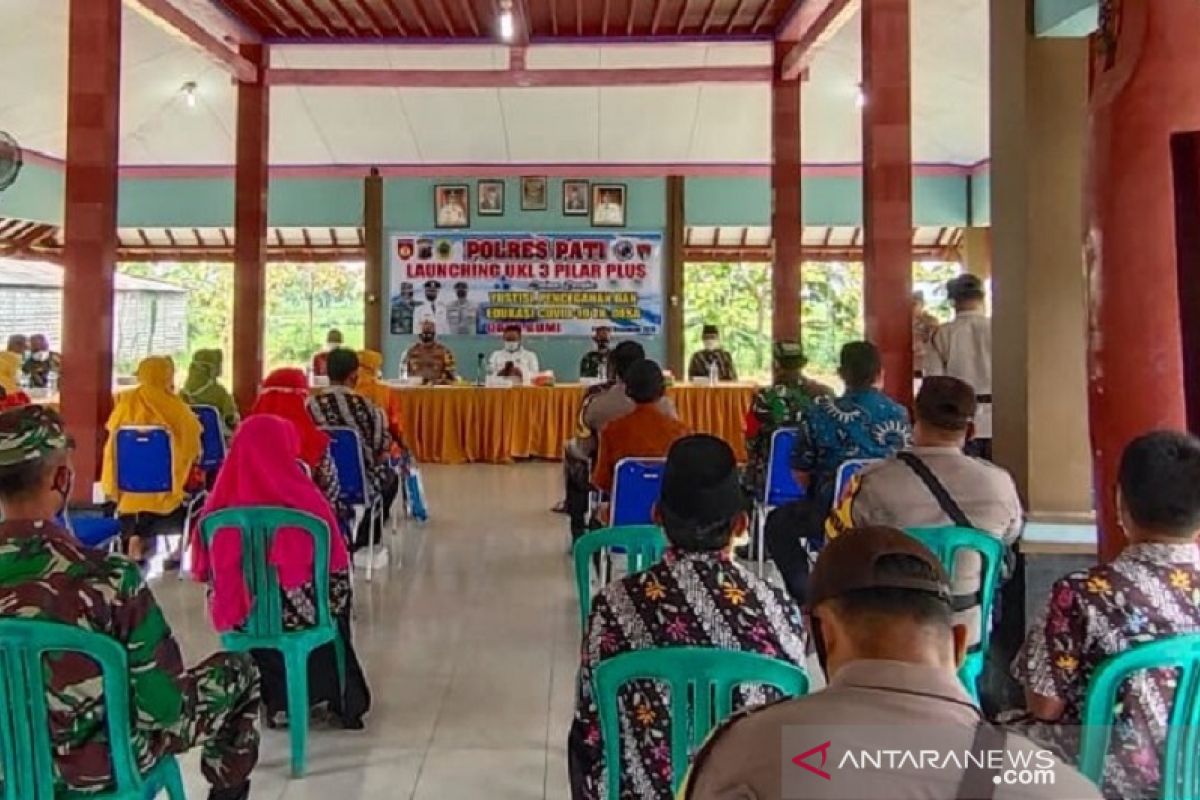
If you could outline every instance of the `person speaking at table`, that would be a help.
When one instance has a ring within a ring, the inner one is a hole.
[[[489,374],[497,377],[508,378],[516,382],[529,384],[539,372],[539,360],[537,354],[523,346],[523,335],[521,326],[513,324],[505,327],[503,335],[504,347],[496,351],[489,358]]]
[[[401,361],[401,378],[414,377],[420,378],[425,384],[449,384],[454,382],[456,365],[454,354],[450,349],[436,339],[436,323],[428,318],[421,325],[418,342],[408,349]]]
[[[721,347],[719,328],[712,324],[703,326],[702,335],[703,349],[693,354],[689,364],[688,375],[691,380],[711,377],[715,366],[716,378],[720,381],[737,381],[736,369],[731,354]]]

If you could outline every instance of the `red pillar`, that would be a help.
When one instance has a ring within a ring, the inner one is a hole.
[[[780,79],[782,60],[793,44],[784,42],[775,42],[775,75],[772,88],[772,157],[771,179],[773,195],[772,220],[774,243],[774,258],[772,276],[773,314],[773,339],[800,341],[800,299],[803,231],[801,185],[801,81]]]
[[[264,322],[269,144],[269,90],[265,83],[266,67],[270,65],[267,45],[245,44],[240,47],[241,54],[258,67],[258,77],[254,83],[240,83],[238,87],[235,188],[235,265],[233,315],[233,382],[235,399],[244,413],[253,405],[263,373]]]
[[[69,10],[68,90],[64,225],[63,359],[65,377],[61,405],[66,424],[76,440],[76,477],[74,497],[78,502],[91,502],[93,483],[98,480],[106,423],[112,404],[114,281],[116,250],[120,90],[121,0],[71,0]]]
[[[904,404],[912,405],[912,332],[910,299],[912,288],[912,181],[910,23],[909,0],[870,0],[862,5],[863,86],[868,100],[863,112],[864,187],[864,293],[866,336],[882,350],[887,393]]]
[[[1200,130],[1200,50],[1195,43],[1200,26],[1200,5],[1193,0],[1155,0],[1151,2],[1110,2],[1095,44],[1086,187],[1086,254],[1089,280],[1089,401],[1096,492],[1100,515],[1100,552],[1105,561],[1114,557],[1125,544],[1115,513],[1114,488],[1121,451],[1132,438],[1156,428],[1186,429],[1187,403],[1178,288],[1180,255],[1176,245],[1177,227],[1198,224],[1197,220],[1176,221],[1171,150],[1171,134]],[[1188,275],[1188,282],[1200,280],[1200,275]]]

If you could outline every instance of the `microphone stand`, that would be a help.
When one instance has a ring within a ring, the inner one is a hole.
[[[484,353],[479,353],[477,356],[477,386],[484,386],[486,382],[485,379],[485,365],[486,357]]]

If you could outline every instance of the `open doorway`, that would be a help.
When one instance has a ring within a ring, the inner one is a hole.
[[[1200,131],[1176,133],[1171,138],[1175,208],[1175,225],[1178,299],[1180,315],[1184,386],[1189,430],[1193,433],[1200,433],[1200,280],[1196,280],[1200,273]]]

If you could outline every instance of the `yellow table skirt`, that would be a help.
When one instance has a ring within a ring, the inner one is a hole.
[[[456,464],[477,462],[504,463],[530,458],[560,460],[566,442],[574,433],[584,389],[576,384],[551,387],[520,387],[508,389],[491,389],[472,386],[392,389],[400,394],[408,442],[420,462]],[[744,419],[756,388],[741,383],[712,387],[687,384],[673,387],[668,392],[678,408],[680,418],[696,432],[715,434],[731,444],[740,462],[745,460]]]

